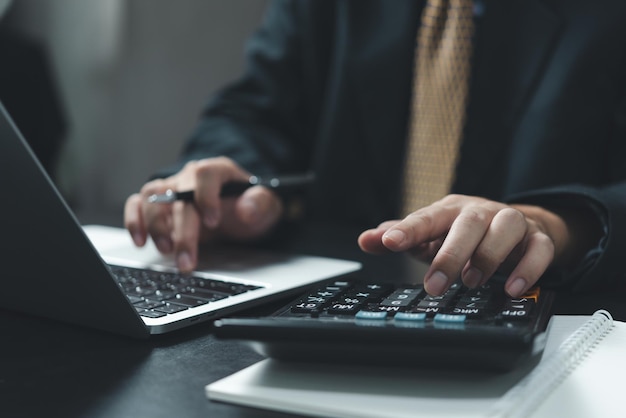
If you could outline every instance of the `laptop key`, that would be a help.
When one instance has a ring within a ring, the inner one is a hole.
[[[159,306],[163,305],[163,303],[159,301],[151,301],[145,300],[134,304],[135,307],[141,309],[147,309],[145,310],[153,309]]]
[[[132,295],[126,295],[130,302],[134,304],[142,301],[143,299],[140,297]]]
[[[181,305],[167,303],[163,305],[153,309],[156,311],[161,312],[167,314],[171,314],[183,311],[188,309],[188,307]]]
[[[209,301],[192,297],[182,295],[178,295],[174,298],[167,301],[172,304],[176,304],[184,306],[191,307],[203,305],[209,303]]]
[[[138,311],[139,315],[142,316],[152,318],[157,318],[162,317],[167,315],[165,313],[149,310],[144,310],[142,311]]]
[[[217,292],[200,288],[191,288],[185,292],[181,292],[181,295],[194,297],[210,301],[215,301],[223,299],[228,298],[230,295],[219,292]]]
[[[151,299],[162,301],[174,298],[174,296],[175,298],[177,293],[173,291],[169,290],[157,290],[154,294],[154,295],[149,296],[149,299],[153,300]]]
[[[208,279],[201,279],[194,282],[192,287],[197,288],[214,291],[231,295],[235,295],[247,292],[248,291],[260,288],[256,286],[246,285],[235,283],[230,283],[218,280]]]
[[[129,290],[126,291],[127,295],[131,295],[141,297],[146,297],[154,294],[156,290],[154,288],[148,287],[147,288],[138,286],[133,289]]]

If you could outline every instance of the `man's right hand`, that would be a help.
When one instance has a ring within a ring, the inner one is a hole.
[[[247,182],[251,175],[227,157],[217,157],[187,163],[183,169],[173,176],[148,182],[142,188],[140,192],[132,195],[126,201],[124,212],[124,222],[136,246],[144,246],[149,235],[160,252],[175,255],[179,270],[187,272],[193,270],[197,264],[198,243],[212,239],[222,239],[244,241],[254,240],[266,234],[280,219],[284,210],[280,198],[272,191],[262,186],[255,186],[248,189],[240,196],[220,198],[220,190],[225,183],[236,181]],[[167,190],[180,191],[194,190],[195,200],[191,202],[178,201],[168,204],[147,202],[149,196],[166,192]]]

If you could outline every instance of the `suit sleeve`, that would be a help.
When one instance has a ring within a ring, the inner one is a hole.
[[[310,97],[306,97],[306,91],[313,81],[306,78],[311,69],[306,64],[307,56],[311,52],[302,35],[309,26],[310,19],[307,14],[299,10],[309,4],[284,0],[271,2],[261,25],[248,42],[246,48],[246,71],[239,80],[220,91],[206,105],[196,129],[185,144],[180,161],[157,175],[161,177],[172,174],[179,170],[187,161],[218,156],[228,156],[254,174],[297,172],[306,172],[312,142],[312,121],[314,114],[310,108]]]
[[[626,235],[621,231],[626,231],[626,217],[622,215],[626,212],[626,183],[621,182],[602,188],[594,188],[586,186],[576,185],[559,187],[519,194],[508,199],[509,203],[526,203],[551,208],[557,207],[580,208],[586,211],[592,218],[590,222],[599,221],[602,231],[602,237],[571,270],[550,269],[542,279],[542,283],[547,286],[560,288],[565,287],[577,291],[587,291],[595,289],[612,289],[623,287],[626,283],[626,272],[623,268],[624,255],[623,250],[626,246]]]

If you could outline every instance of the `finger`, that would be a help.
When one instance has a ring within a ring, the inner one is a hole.
[[[383,244],[383,235],[393,226],[397,225],[401,220],[390,220],[382,223],[376,227],[362,232],[359,236],[357,242],[361,249],[367,253],[376,254],[382,254],[389,253],[390,249]]]
[[[145,245],[147,238],[147,231],[144,224],[141,207],[142,203],[142,198],[140,194],[137,193],[130,196],[125,203],[124,212],[124,224],[126,229],[128,230],[135,245],[141,247]]]
[[[390,227],[388,231],[382,236],[382,241],[384,246],[394,252],[404,251],[423,243],[435,240],[446,235],[450,227],[458,215],[461,209],[457,206],[447,205],[433,204],[410,214],[395,226]]]
[[[554,258],[554,253],[555,249],[553,241],[546,235],[540,232],[536,232],[529,236],[525,252],[505,283],[505,290],[511,297],[518,297],[523,295],[530,287],[534,285],[541,276],[546,270]]]
[[[275,224],[282,215],[284,209],[281,199],[273,192],[265,187],[257,186],[249,189],[242,194],[241,198],[236,201],[236,214],[254,235],[262,234]]]
[[[193,270],[197,263],[198,244],[200,235],[201,223],[199,215],[193,204],[182,202],[175,202],[172,206],[172,231],[171,235],[176,262],[179,269],[184,272],[189,272]]]
[[[445,239],[441,238],[436,240],[424,243],[414,247],[407,251],[414,257],[419,260],[429,263],[433,260],[435,256],[441,247]]]
[[[424,285],[427,292],[432,295],[442,295],[448,288],[460,275],[464,267],[468,262],[485,235],[494,216],[494,212],[482,204],[464,209],[453,222],[447,235],[441,247],[435,256],[424,279]]]
[[[232,181],[247,181],[250,175],[231,160],[227,158],[218,157],[200,161],[196,163],[195,171],[196,203],[201,214],[203,223],[209,228],[215,228],[220,224],[222,213],[220,194],[223,184]]]
[[[170,254],[173,250],[173,244],[171,238],[171,205],[153,204],[147,202],[148,196],[157,193],[162,193],[169,188],[168,182],[161,180],[150,182],[142,187],[140,204],[141,210],[141,216],[148,234],[151,236],[158,250],[165,254]]]
[[[528,229],[528,225],[523,214],[517,210],[512,208],[506,207],[496,213],[491,222],[486,233],[471,257],[470,262],[464,270],[462,274],[462,278],[465,285],[471,288],[476,287],[482,284],[497,271],[501,265],[511,254],[516,247],[525,239]]]
[[[258,238],[270,230],[278,221],[282,216],[284,209],[282,202],[274,192],[262,186],[255,186],[245,191],[240,197],[235,199],[229,198],[223,200],[223,215],[221,224],[219,230],[220,235],[239,240],[246,240]]]

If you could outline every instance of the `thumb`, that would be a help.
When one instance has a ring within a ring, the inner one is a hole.
[[[261,186],[254,186],[247,190],[237,199],[233,201],[234,207],[232,211],[224,210],[224,218],[222,224],[222,234],[228,237],[242,240],[258,238],[266,233],[279,221],[282,216],[284,211],[282,201],[273,191]]]

